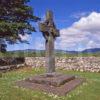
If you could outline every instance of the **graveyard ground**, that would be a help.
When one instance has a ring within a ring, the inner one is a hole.
[[[22,69],[18,69],[20,70],[11,71],[6,73],[3,73],[2,77],[0,79],[0,100],[100,100],[100,73],[96,73],[82,72],[70,71],[66,71],[58,70],[61,72],[67,74],[73,74],[78,75],[82,77],[86,78],[87,81],[82,85],[78,87],[74,90],[65,96],[60,97],[56,95],[43,93],[38,91],[34,91],[27,89],[21,88],[17,88],[19,87],[15,86],[15,82],[24,78],[26,78],[33,75],[38,74],[44,73],[44,69],[40,68],[36,69],[26,68]]]

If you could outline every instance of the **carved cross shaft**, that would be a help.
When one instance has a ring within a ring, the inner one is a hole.
[[[47,11],[46,16],[46,20],[42,23],[39,24],[40,30],[42,33],[45,39],[45,43],[46,53],[46,65],[45,63],[47,70],[46,69],[47,73],[51,73],[55,72],[55,61],[54,46],[54,42],[57,36],[58,38],[59,34],[59,30],[57,30],[53,20],[53,15],[52,11]]]

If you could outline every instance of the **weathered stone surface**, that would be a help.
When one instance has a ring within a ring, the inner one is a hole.
[[[19,64],[23,64],[25,61],[24,57],[0,57],[0,66],[12,65]]]
[[[46,54],[45,58],[46,57],[45,61],[46,60],[45,64],[46,68],[46,72],[48,73],[52,73],[55,72],[55,62],[54,47],[54,42],[57,36],[58,38],[59,34],[59,30],[56,28],[53,18],[53,12],[49,10],[46,12],[46,20],[45,18],[44,22],[39,23],[39,28],[42,33],[44,38],[45,38],[45,47],[46,51],[45,49]]]
[[[57,69],[68,70],[72,70],[81,71],[84,72],[82,71],[96,72],[100,72],[100,57],[55,57],[55,65]],[[45,64],[45,57],[26,57],[25,60],[26,65],[31,66],[34,68],[37,67],[35,68],[40,67],[46,67]]]
[[[56,86],[44,84],[39,84],[29,81],[24,80],[16,82],[16,85],[20,87],[31,89],[35,91],[35,90],[44,92],[48,93],[52,93],[60,96],[64,96],[65,95],[72,90],[84,82],[85,80],[80,78],[76,78],[72,80],[67,82],[63,85],[59,86]]]
[[[0,72],[4,72],[8,71],[22,67],[26,66],[24,65],[25,61],[24,57],[0,57]]]
[[[25,66],[24,64],[16,64],[18,65],[14,64],[16,65],[12,65],[0,66],[0,72],[5,72],[10,71],[16,69],[21,68]]]
[[[63,85],[67,82],[71,81],[71,80],[75,79],[75,76],[70,75],[56,74],[52,75],[54,76],[49,76],[44,74],[44,75],[33,76],[33,77],[26,79],[26,81],[33,83],[42,84],[54,86],[59,86]]]

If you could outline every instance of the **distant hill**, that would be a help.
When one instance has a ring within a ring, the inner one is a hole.
[[[82,51],[69,51],[56,49],[55,52],[58,53],[58,52],[72,54],[85,53],[95,53],[100,52],[100,48],[93,48],[91,49],[86,49]],[[8,51],[11,52],[25,52],[23,53],[30,52],[45,52],[45,50],[41,50],[31,49],[27,49],[25,50],[20,50]]]
[[[56,54],[58,52],[71,54],[77,54],[79,52],[77,51],[72,51],[60,50],[55,50]]]
[[[60,52],[69,54],[73,54],[86,53],[95,53],[100,52],[100,48],[94,48],[90,49],[86,49],[82,51],[71,51],[59,50],[55,50],[55,52]]]
[[[43,50],[30,49],[27,49],[25,50],[18,50],[8,51],[11,52],[36,52],[45,51]]]
[[[0,53],[0,57],[44,57],[45,55],[45,50],[39,50],[31,49],[28,49],[24,50],[19,50],[9,51],[3,54],[4,53]],[[73,51],[59,50],[56,49],[55,52],[55,56],[58,56],[61,57],[59,56],[66,57],[81,56],[88,57],[86,56],[91,56],[100,57],[100,48],[95,48],[91,49],[87,49],[82,51]]]
[[[100,48],[94,48],[92,49],[87,49],[82,51],[82,53],[93,53],[100,52]]]

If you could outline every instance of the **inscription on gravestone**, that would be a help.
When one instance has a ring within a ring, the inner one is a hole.
[[[55,72],[55,62],[54,47],[54,42],[57,36],[58,37],[60,35],[59,32],[59,30],[57,29],[53,20],[53,12],[49,10],[49,11],[46,12],[46,20],[43,22],[39,24],[40,31],[41,31],[45,39],[45,43],[46,55],[46,64],[45,64],[47,68],[47,73],[51,73]]]

